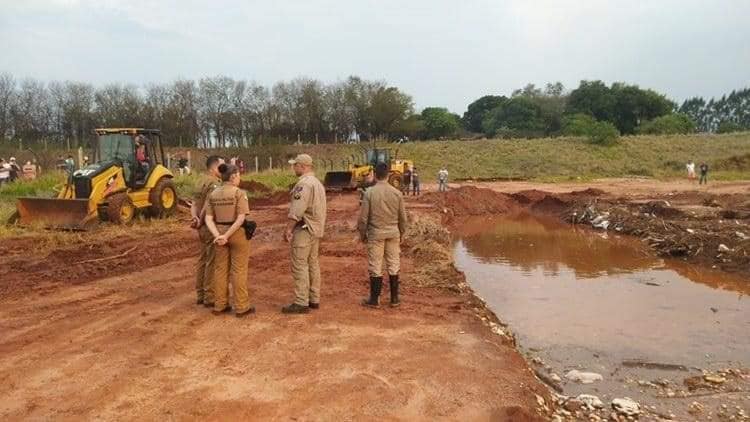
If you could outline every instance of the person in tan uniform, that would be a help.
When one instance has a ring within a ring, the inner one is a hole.
[[[391,296],[390,305],[395,307],[400,305],[399,294],[400,246],[407,226],[407,216],[402,193],[388,183],[389,169],[388,164],[378,163],[375,168],[376,184],[365,192],[361,207],[358,223],[358,229],[361,240],[367,244],[368,266],[368,271],[370,278],[370,296],[362,301],[363,306],[378,307],[383,280],[383,262],[385,257],[385,263],[389,276],[390,292]]]
[[[197,305],[202,304],[207,307],[213,307],[214,303],[213,288],[212,284],[214,255],[213,236],[205,224],[205,211],[204,207],[208,196],[220,183],[220,174],[218,168],[224,161],[216,155],[210,155],[206,161],[206,172],[202,175],[193,196],[193,201],[191,207],[191,227],[197,230],[200,244],[200,253],[196,268],[196,285]]]
[[[313,160],[308,154],[301,154],[289,161],[299,180],[291,192],[291,199],[288,217],[289,221],[284,233],[284,238],[287,242],[291,242],[291,266],[295,287],[295,298],[293,303],[282,308],[282,313],[306,313],[311,309],[318,309],[320,305],[320,296],[321,280],[318,256],[320,240],[323,236],[326,216],[326,200],[325,189],[313,172]]]
[[[246,193],[238,187],[240,183],[240,177],[238,167],[227,164],[221,164],[218,169],[221,174],[222,185],[214,190],[207,199],[205,215],[206,225],[213,236],[214,250],[213,279],[214,306],[213,313],[217,315],[230,311],[228,300],[229,283],[232,284],[234,295],[234,309],[236,317],[241,317],[255,312],[255,308],[250,306],[247,283],[247,274],[250,249],[243,227],[246,217],[249,213],[249,203]]]

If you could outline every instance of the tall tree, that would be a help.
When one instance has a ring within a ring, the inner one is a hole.
[[[464,114],[462,120],[466,130],[477,133],[482,132],[482,123],[485,118],[487,113],[506,102],[507,98],[503,96],[486,95],[469,104],[467,110]]]

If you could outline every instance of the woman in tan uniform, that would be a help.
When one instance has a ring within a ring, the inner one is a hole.
[[[228,304],[228,286],[231,281],[234,292],[234,307],[236,316],[241,317],[254,312],[255,308],[250,306],[247,285],[247,273],[249,257],[249,242],[242,227],[249,210],[249,205],[246,193],[238,187],[240,183],[239,169],[235,166],[230,164],[220,164],[219,170],[223,184],[210,194],[206,203],[205,223],[214,237],[215,250],[214,267],[214,307],[213,314],[218,315],[231,310]]]

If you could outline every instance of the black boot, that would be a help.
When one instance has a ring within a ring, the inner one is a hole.
[[[390,307],[397,307],[400,305],[399,294],[399,275],[389,275],[390,294],[391,296]]]
[[[383,277],[370,277],[370,295],[369,299],[362,299],[362,306],[375,307],[379,307],[379,298],[382,288]]]

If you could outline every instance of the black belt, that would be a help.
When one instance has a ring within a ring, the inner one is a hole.
[[[234,222],[215,222],[216,225],[228,225],[230,226],[234,224]]]

